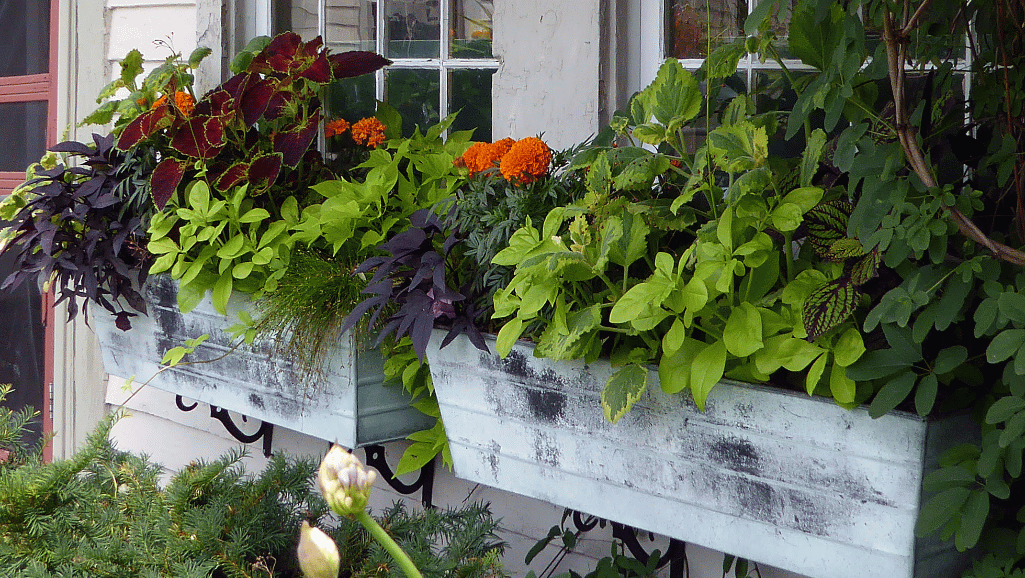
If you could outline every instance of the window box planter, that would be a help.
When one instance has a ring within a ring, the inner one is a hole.
[[[297,374],[289,362],[278,357],[273,342],[258,342],[252,347],[241,347],[215,362],[178,365],[159,374],[150,382],[151,386],[323,439],[331,440],[350,448],[402,438],[415,431],[431,427],[433,421],[409,405],[409,398],[400,386],[384,384],[383,361],[377,350],[360,350],[347,333],[340,341],[320,378],[311,381]],[[133,318],[131,331],[123,332],[116,328],[112,316],[99,314],[89,319],[100,341],[105,369],[110,374],[144,381],[156,374],[165,351],[204,334],[211,335],[185,361],[214,359],[231,350],[231,337],[225,330],[237,320],[232,312],[251,304],[245,294],[232,295],[227,318],[216,312],[208,298],[191,312],[183,314],[177,307],[177,283],[166,276],[150,277],[143,291],[149,307],[149,316]]]
[[[967,561],[950,545],[914,538],[914,528],[920,503],[923,472],[939,453],[972,431],[967,415],[931,423],[907,414],[892,414],[873,420],[864,409],[844,410],[829,400],[747,384],[725,382],[714,388],[703,414],[688,395],[666,395],[659,389],[656,371],[643,398],[615,426],[603,418],[599,394],[611,371],[608,363],[557,362],[533,357],[531,346],[520,342],[506,359],[476,350],[464,336],[438,351],[444,332],[435,332],[427,353],[457,476],[814,577],[930,577],[959,575]]]

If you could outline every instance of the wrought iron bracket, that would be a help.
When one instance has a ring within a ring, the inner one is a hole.
[[[228,410],[210,404],[210,417],[219,421],[233,438],[243,443],[254,443],[263,438],[263,455],[269,458],[272,454],[273,424],[266,422],[261,422],[260,428],[254,434],[246,434],[234,423]],[[175,402],[179,410],[186,412],[194,410],[198,406],[198,402],[194,402],[191,406],[186,406],[181,395],[177,395]],[[247,416],[242,415],[242,422],[248,421]]]
[[[433,489],[435,478],[435,460],[431,460],[421,468],[418,478],[410,484],[406,484],[397,478],[385,457],[385,447],[376,443],[363,446],[366,458],[366,464],[378,470],[386,483],[397,492],[403,495],[409,495],[421,490],[421,502],[425,508],[433,508]]]
[[[669,578],[683,578],[688,564],[686,552],[686,543],[671,537],[666,552],[662,553],[655,569],[660,569],[669,564]],[[627,525],[610,521],[613,537],[621,541],[633,557],[643,564],[647,564],[651,555],[641,544],[637,536],[642,531]],[[603,528],[606,521],[595,516],[583,514],[575,509],[572,513],[572,521],[577,530],[581,532],[588,532],[600,524]]]

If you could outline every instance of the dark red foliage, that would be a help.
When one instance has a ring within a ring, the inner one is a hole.
[[[318,131],[321,114],[319,110],[300,125],[294,125],[273,135],[272,142],[275,151],[281,153],[284,164],[294,168],[316,138]]]
[[[339,79],[359,76],[373,72],[393,62],[376,53],[364,51],[350,51],[328,56],[334,78]]]
[[[170,127],[178,118],[172,106],[165,104],[142,113],[127,125],[118,140],[117,145],[118,150],[126,151],[160,130]]]
[[[179,185],[183,178],[187,163],[173,158],[164,158],[154,169],[150,181],[151,194],[155,205],[161,211],[173,195],[177,186]]]
[[[249,178],[250,194],[254,195],[258,195],[266,191],[273,185],[279,174],[282,166],[282,155],[279,153],[260,155],[254,159],[250,165],[248,177]]]

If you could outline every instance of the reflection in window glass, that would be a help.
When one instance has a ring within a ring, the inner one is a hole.
[[[13,385],[13,390],[4,403],[5,407],[16,410],[29,406],[40,411],[43,407],[44,375],[44,332],[41,320],[41,299],[39,290],[35,283],[23,283],[12,291],[0,291],[0,319],[5,320],[0,325],[0,376],[0,383]],[[9,254],[0,256],[0,282],[13,271],[14,256]],[[42,431],[41,419],[37,419],[30,427],[31,433],[27,441],[32,444],[41,437]],[[0,227],[9,224],[0,220]]]
[[[335,52],[340,52],[353,50],[376,51],[376,3],[369,0],[328,0],[326,7],[326,41]]]
[[[667,55],[679,58],[704,58],[707,54],[708,36],[711,32],[711,42],[713,51],[717,46],[729,43],[743,34],[743,25],[748,13],[747,2],[743,0],[710,0],[711,4],[705,0],[668,0],[666,12],[667,26],[667,38],[666,47]]]
[[[416,124],[423,130],[439,121],[440,88],[438,71],[431,70],[389,69],[385,75],[386,89],[386,101],[400,113],[403,119],[403,136],[411,135]]]
[[[319,35],[318,10],[318,0],[278,0],[271,3],[272,9],[272,28],[275,34],[286,31],[291,31],[297,33],[305,40],[311,40]]]
[[[0,0],[0,38],[4,38],[4,50],[0,52],[0,76],[16,76],[46,73],[48,69],[49,55],[49,0]]]
[[[449,31],[451,56],[455,58],[492,58],[492,24],[493,2],[480,0],[451,0]]]
[[[437,58],[440,54],[440,13],[439,0],[383,0],[385,8],[386,34],[386,56],[390,58]]]
[[[473,136],[473,140],[489,142],[492,140],[491,130],[492,118],[492,77],[496,70],[492,69],[465,69],[451,71],[449,75],[450,89],[450,104],[449,111],[458,113],[451,129],[455,131],[475,129]]]
[[[0,103],[0,143],[4,143],[0,149],[0,171],[24,171],[28,165],[39,160],[45,151],[45,138],[47,122],[47,101],[42,101]]]

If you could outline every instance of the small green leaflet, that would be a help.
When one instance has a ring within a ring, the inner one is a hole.
[[[803,308],[802,318],[810,341],[813,341],[841,323],[854,311],[859,300],[860,293],[848,279],[841,278],[826,284],[813,291],[806,299]]]

